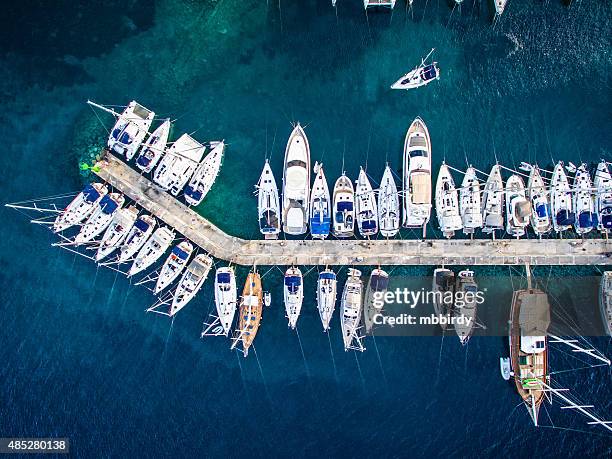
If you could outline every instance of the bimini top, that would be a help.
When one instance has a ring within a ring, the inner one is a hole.
[[[414,172],[410,178],[411,182],[412,194],[412,199],[413,203],[418,204],[427,204],[431,203],[431,179],[429,173],[425,172]]]
[[[137,219],[134,225],[137,229],[143,232],[146,232],[148,229],[150,225],[148,223],[141,219]]]
[[[259,222],[260,230],[263,232],[276,232],[278,227],[278,216],[274,211],[268,210],[260,217]]]
[[[322,279],[329,279],[333,280],[337,278],[336,277],[335,273],[331,272],[324,272],[319,274],[319,278]]]
[[[544,218],[548,216],[548,208],[545,203],[544,205],[543,203],[537,206],[536,209],[537,216],[540,218]]]
[[[311,229],[311,233],[316,235],[321,234],[329,234],[331,225],[331,217],[323,217],[322,221],[317,217],[311,219],[310,223]]]
[[[217,274],[217,281],[218,283],[229,284],[231,280],[231,278],[230,273],[222,272]]]
[[[83,190],[83,194],[84,194],[86,200],[91,203],[95,202],[100,196],[99,192],[90,184],[87,184]]]
[[[285,278],[285,286],[287,286],[290,293],[295,293],[299,290],[298,289],[301,284],[301,278],[298,276],[290,276]]]
[[[566,209],[562,209],[557,213],[556,218],[557,224],[562,225],[570,225],[574,223],[575,219],[575,214],[572,212],[570,212]]]
[[[353,202],[347,201],[339,201],[337,205],[338,212],[342,212],[347,211],[349,212],[353,211]]]
[[[184,189],[184,194],[191,197],[194,201],[199,201],[202,197],[202,193],[200,190],[196,190],[189,185],[187,185]]]
[[[376,275],[372,275],[371,280],[371,286],[373,290],[377,292],[382,291],[386,291],[388,286],[389,281],[389,277],[388,276]]]
[[[377,226],[377,224],[376,220],[365,220],[364,222],[363,220],[362,226],[363,230],[375,230]]]
[[[117,209],[118,205],[109,195],[105,195],[100,202],[100,205],[103,213],[107,214],[111,214]]]
[[[176,246],[172,249],[172,253],[180,259],[183,260],[188,260],[186,259],[190,256],[187,253],[177,246]]]
[[[598,218],[597,215],[589,211],[586,211],[579,214],[578,222],[580,227],[585,228],[591,228],[597,226],[598,222]]]
[[[423,68],[422,73],[422,78],[425,80],[429,80],[437,78],[437,71],[436,67],[434,62],[434,64],[430,64]]]
[[[612,228],[612,209],[608,208],[606,208],[601,211],[601,223],[604,228],[608,229]]]

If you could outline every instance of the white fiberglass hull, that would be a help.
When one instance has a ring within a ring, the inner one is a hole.
[[[172,249],[170,254],[164,263],[160,271],[154,290],[154,294],[157,294],[169,286],[181,273],[185,266],[186,266],[193,251],[193,245],[187,241],[183,241]]]
[[[383,237],[393,237],[399,232],[400,222],[400,203],[399,194],[390,167],[386,166],[381,182],[378,197],[378,215],[380,227],[380,232]]]
[[[168,315],[173,316],[183,308],[191,301],[201,288],[212,266],[212,259],[204,254],[198,254],[187,267],[180,280],[174,295],[172,303]]]
[[[404,206],[404,227],[423,227],[429,222],[431,211],[431,142],[428,130],[422,119],[417,117],[410,126],[406,135],[404,146],[403,174]]]
[[[141,145],[154,119],[155,113],[147,109],[133,100],[120,115],[110,133],[107,145],[110,150],[118,154],[123,155],[129,160],[133,157]]]
[[[540,172],[538,166],[532,166],[528,182],[528,195],[529,199],[532,204],[532,210],[530,220],[531,225],[536,235],[542,235],[547,233],[552,229],[552,225],[550,215],[550,194],[547,190]]]
[[[257,185],[258,203],[258,211],[260,232],[267,238],[276,238],[280,231],[281,220],[280,219],[280,204],[277,185],[268,160],[266,161]]]
[[[161,160],[153,175],[153,180],[163,189],[176,196],[185,186],[197,168],[205,150],[204,146],[187,134],[183,134],[180,138],[173,143]]]
[[[458,195],[453,178],[447,165],[443,163],[439,172],[436,184],[435,201],[436,199],[436,212],[440,228],[443,234],[447,238],[452,237],[456,231],[462,229],[462,222],[459,211],[459,204]]]
[[[80,231],[75,238],[76,245],[91,241],[103,232],[111,223],[115,212],[122,207],[125,201],[124,196],[117,193],[110,193],[103,197],[91,215],[82,226]]]
[[[574,223],[575,216],[573,206],[572,194],[567,175],[564,169],[564,164],[560,161],[554,168],[551,180],[551,193],[550,197],[551,203],[551,210],[553,229],[557,232],[568,230]]]
[[[521,177],[515,174],[510,177],[506,184],[506,231],[509,235],[517,238],[523,236],[526,228],[529,223],[529,219],[531,212],[531,205],[527,198],[524,183]]]
[[[595,207],[599,216],[598,229],[603,232],[608,233],[612,228],[612,177],[609,171],[608,165],[605,161],[601,161],[598,165],[594,179],[594,186],[596,190]]]
[[[94,183],[85,186],[84,190],[79,193],[57,217],[52,228],[54,232],[59,232],[81,223],[89,217],[93,213],[100,201],[108,192],[108,188],[103,183]]]
[[[125,241],[121,249],[118,260],[121,263],[131,260],[145,243],[154,231],[156,224],[155,218],[150,215],[143,215],[137,219],[127,236]]]
[[[171,126],[171,122],[168,118],[153,132],[143,146],[139,155],[136,160],[136,166],[145,173],[150,173],[160,161],[165,152],[168,141]]]
[[[577,234],[582,235],[590,232],[597,224],[593,221],[597,219],[595,212],[595,203],[592,190],[593,186],[586,165],[583,164],[577,169],[573,185],[574,191],[574,201],[573,203],[576,214],[574,227]]]
[[[148,268],[154,263],[163,255],[170,245],[175,237],[175,233],[166,227],[161,227],[154,231],[151,237],[146,242],[138,252],[134,261],[128,272],[128,278]]]
[[[362,314],[362,305],[363,285],[360,279],[361,272],[355,269],[351,269],[343,291],[341,302],[341,327],[345,351],[351,349],[355,340],[359,341],[358,331]]]
[[[459,193],[460,214],[462,219],[463,229],[464,234],[473,234],[475,230],[481,228],[483,223],[481,208],[481,187],[474,168],[470,166],[466,171],[461,186]]]
[[[290,135],[285,152],[283,179],[283,195],[282,200],[283,212],[282,217],[283,231],[290,235],[301,235],[307,232],[310,185],[310,152],[308,140],[299,122]]]
[[[361,168],[357,182],[355,195],[356,215],[359,232],[364,237],[368,237],[375,236],[378,231],[378,213],[375,195],[366,174]]]
[[[323,330],[328,332],[330,323],[335,307],[337,292],[337,279],[335,273],[327,268],[326,270],[320,273],[317,283],[317,307],[323,327]]]
[[[237,306],[237,290],[235,274],[233,268],[229,267],[224,267],[217,269],[215,276],[215,304],[219,320],[226,336],[229,334],[236,310]]]
[[[189,183],[184,190],[185,201],[190,205],[196,206],[200,204],[208,193],[213,185],[219,173],[222,162],[225,146],[224,141],[211,143],[212,150],[208,153],[195,172]]]
[[[314,239],[326,239],[330,233],[331,227],[331,201],[330,194],[322,164],[316,163],[314,167],[316,175],[312,188],[310,199],[310,228],[311,234]]]
[[[497,163],[492,168],[485,184],[482,199],[482,208],[483,232],[495,234],[495,231],[504,229],[504,190],[500,167]]]
[[[136,220],[138,216],[138,211],[136,207],[131,206],[117,210],[114,215],[113,220],[105,232],[98,247],[96,254],[96,261],[100,261],[110,255],[115,250],[120,248]]]
[[[355,214],[354,201],[354,189],[351,181],[344,173],[335,183],[333,195],[333,232],[335,237],[342,238],[352,237],[354,234]]]
[[[303,302],[303,280],[301,271],[296,267],[290,267],[286,272],[284,278],[284,301],[286,313],[288,320],[288,324],[291,329],[295,329],[301,310]]]

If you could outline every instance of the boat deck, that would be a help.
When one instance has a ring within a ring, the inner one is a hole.
[[[343,240],[246,240],[229,235],[146,178],[106,150],[102,153],[102,160],[97,163],[96,174],[103,180],[216,258],[242,265],[433,265],[549,265],[612,265],[612,244],[604,239],[515,239],[489,240],[483,239],[441,240],[389,239],[365,240],[361,239]],[[253,218],[255,222],[257,212],[254,207]]]

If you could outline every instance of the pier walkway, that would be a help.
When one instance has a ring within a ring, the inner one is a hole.
[[[108,152],[104,150],[102,160],[97,163],[96,174],[102,179],[134,201],[140,206],[180,233],[214,257],[241,265],[415,265],[525,265],[604,265],[612,264],[612,244],[604,239],[503,239],[494,241],[489,239],[427,240],[389,239],[365,240],[361,239],[337,240],[245,240],[227,234],[168,193],[163,191],[152,182]]]

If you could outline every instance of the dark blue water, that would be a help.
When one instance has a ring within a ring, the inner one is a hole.
[[[557,1],[510,1],[504,17],[492,28],[490,1],[467,1],[460,10],[443,1],[416,1],[412,11],[400,0],[395,11],[363,13],[360,1],[340,1],[336,12],[327,1],[165,1],[157,2],[107,2],[102,6],[31,2],[6,7],[0,31],[0,136],[4,139],[0,165],[0,185],[4,202],[77,190],[82,184],[77,162],[94,156],[104,142],[105,130],[84,102],[89,98],[105,104],[124,104],[135,98],[158,113],[178,118],[174,135],[186,130],[201,140],[225,138],[229,145],[221,176],[200,211],[225,230],[241,237],[257,236],[255,202],[251,194],[266,154],[280,175],[283,150],[294,120],[306,125],[314,159],[323,160],[330,181],[344,169],[354,177],[363,164],[376,182],[388,161],[399,170],[403,137],[413,117],[423,116],[432,136],[435,168],[443,159],[460,168],[468,162],[487,169],[496,157],[510,166],[526,160],[547,164],[560,159],[589,162],[611,157],[610,2],[575,0],[570,8]],[[213,302],[210,282],[173,323],[143,311],[154,300],[148,291],[84,259],[50,246],[54,237],[13,210],[2,208],[0,263],[0,436],[66,436],[76,456],[315,456],[533,456],[609,456],[612,441],[578,415],[559,408],[559,402],[541,411],[542,428],[534,428],[515,391],[499,377],[498,358],[505,350],[502,338],[475,338],[462,350],[454,338],[368,338],[365,354],[344,353],[337,323],[328,337],[323,334],[314,304],[315,275],[306,276],[307,297],[299,324],[299,335],[286,329],[278,269],[263,278],[276,303],[266,311],[254,354],[240,359],[222,339],[199,340],[202,323]],[[553,379],[608,418],[612,416],[609,368],[556,374]],[[390,92],[387,87],[433,46],[444,77],[423,90],[406,93]],[[560,350],[550,354],[554,371],[583,366]],[[609,354],[612,350],[609,341],[598,338],[594,343]],[[404,268],[410,274],[430,274],[429,268]],[[507,270],[479,269],[476,274],[507,274]],[[572,273],[591,275],[598,271],[587,266]],[[500,307],[507,307],[507,294],[499,296]]]

